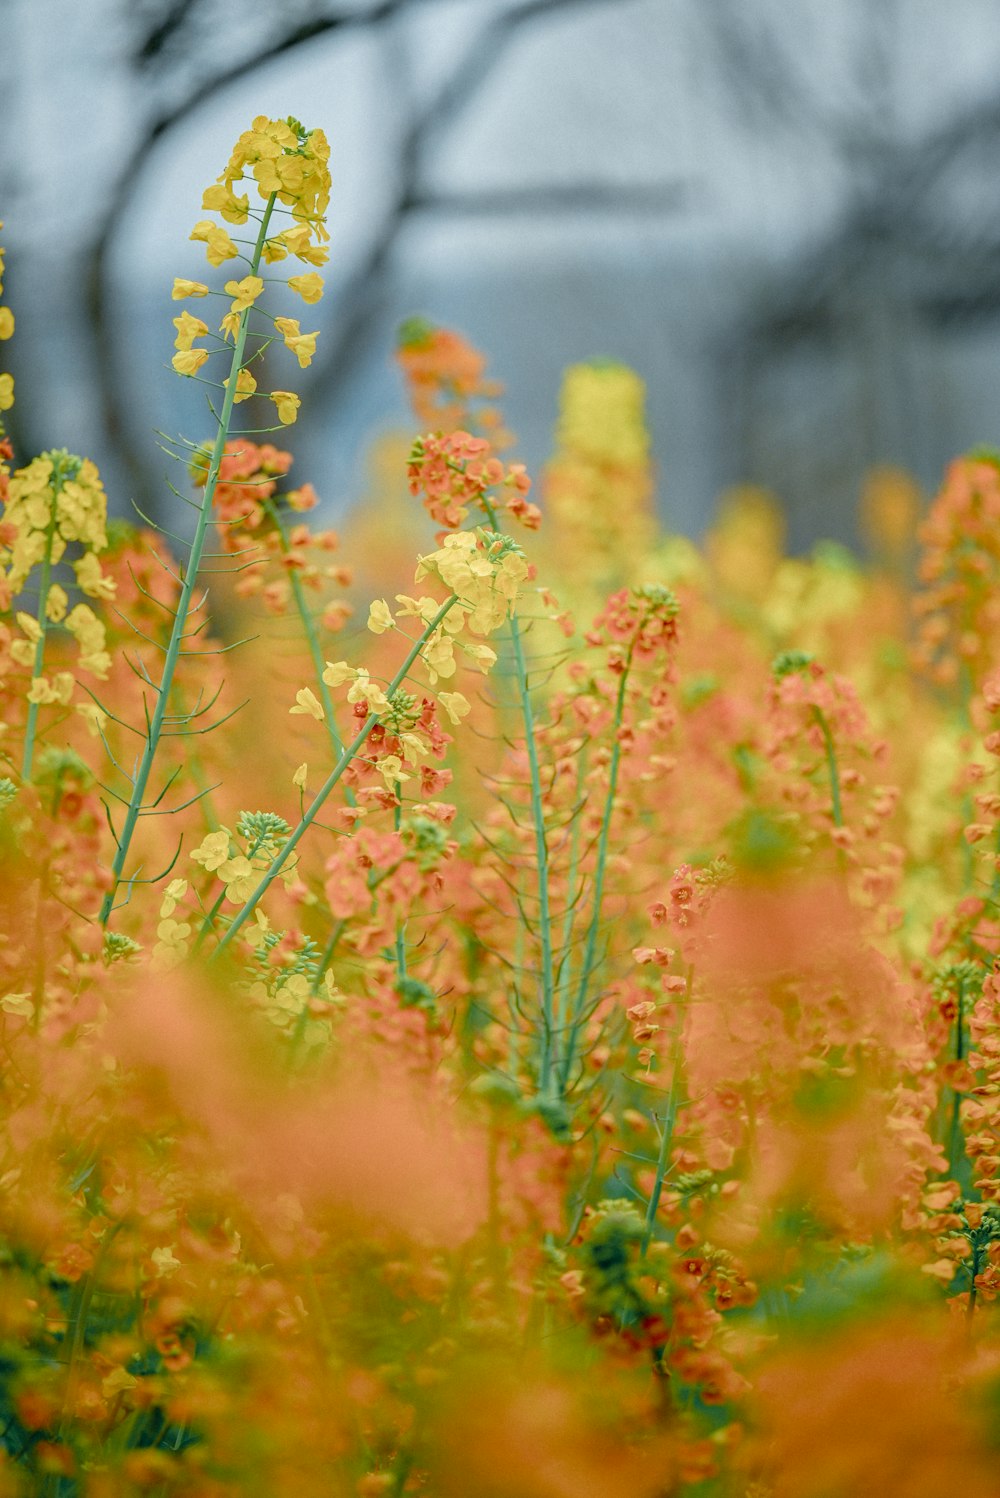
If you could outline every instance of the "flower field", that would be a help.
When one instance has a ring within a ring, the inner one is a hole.
[[[293,385],[321,334],[302,329],[323,292],[329,149],[321,131],[259,116],[239,139],[190,237],[206,247],[207,280],[173,282],[176,373],[205,386],[213,429],[163,440],[175,462],[168,527],[112,520],[94,463],[61,450],[17,456],[0,431],[0,1497],[396,1498],[998,1498],[1000,1472],[1000,455],[958,457],[926,513],[905,474],[873,472],[862,501],[869,563],[830,543],[789,559],[772,500],[751,488],[731,492],[700,548],[659,527],[640,379],[615,363],[568,370],[549,463],[533,477],[517,461],[485,359],[457,334],[415,319],[401,329],[397,363],[414,411],[411,440],[385,444],[380,505],[335,533],[310,523],[323,475],[298,475],[283,444],[301,406]],[[14,312],[1,304],[0,341],[16,336]],[[13,379],[0,372],[0,413],[14,402]]]

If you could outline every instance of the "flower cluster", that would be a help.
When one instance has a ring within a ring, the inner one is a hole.
[[[458,429],[445,435],[430,434],[417,440],[412,447],[408,468],[411,494],[423,496],[424,505],[433,520],[450,530],[459,527],[468,516],[470,508],[479,508],[489,514],[487,501],[491,490],[504,490],[506,511],[531,530],[538,527],[541,517],[536,507],[527,503],[525,497],[530,488],[530,480],[522,464],[505,465],[493,455],[489,441]]]
[[[318,332],[303,332],[297,318],[267,314],[258,304],[266,289],[260,263],[273,264],[292,256],[311,265],[322,265],[328,257],[325,214],[329,201],[328,145],[322,130],[306,131],[296,120],[276,121],[260,115],[237,142],[224,172],[203,197],[203,206],[234,226],[257,220],[261,228],[251,258],[244,257],[227,229],[207,218],[197,223],[190,238],[205,244],[208,261],[214,268],[239,257],[249,265],[249,274],[226,281],[223,292],[230,302],[215,335],[204,319],[184,310],[174,320],[176,332],[173,368],[182,375],[195,377],[208,361],[211,350],[199,344],[202,338],[213,337],[217,352],[234,343],[233,370],[221,384],[236,404],[258,393],[256,378],[249,366],[277,336],[303,369],[315,355]],[[307,304],[317,303],[323,292],[323,280],[315,270],[288,277],[287,286]],[[301,400],[295,392],[282,389],[268,392],[280,425],[296,421]],[[201,299],[213,294],[205,283],[178,277],[173,283],[173,300]],[[249,176],[264,204],[263,212],[251,207],[249,195],[235,190]],[[267,234],[273,217],[286,213],[294,222],[276,234]],[[252,312],[270,322],[273,332],[262,333],[249,325]],[[245,360],[244,347],[248,337],[258,342],[255,351]]]

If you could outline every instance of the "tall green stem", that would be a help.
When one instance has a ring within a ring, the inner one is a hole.
[[[565,1094],[576,1049],[580,1020],[585,1004],[587,990],[594,965],[597,943],[601,927],[602,905],[610,837],[610,827],[616,797],[621,757],[620,731],[622,726],[627,685],[634,652],[634,642],[629,649],[619,682],[612,726],[613,743],[609,767],[608,786],[598,841],[591,908],[578,987],[568,1022],[567,1045],[560,1078],[560,1091]]]
[[[532,820],[534,837],[539,909],[538,917],[541,958],[540,978],[542,1023],[541,1048],[539,1062],[539,1093],[547,1097],[551,1091],[554,1051],[557,1040],[555,1032],[555,988],[549,860],[534,712],[530,694],[525,654],[518,619],[512,616],[508,625],[514,657],[529,769]],[[492,527],[498,529],[497,515],[492,505],[484,498],[483,503]]]
[[[134,833],[145,802],[146,790],[158,747],[175,671],[180,656],[213,506],[215,492],[229,430],[246,341],[250,308],[245,308],[240,315],[229,378],[226,388],[216,437],[209,463],[202,506],[199,513],[159,685],[156,689],[156,701],[142,757],[134,777],[132,794],[118,841],[117,852],[112,866],[113,884],[103,899],[99,920],[105,926],[111,914]],[[270,219],[276,199],[272,193],[264,210],[251,264],[250,275],[257,275]]]

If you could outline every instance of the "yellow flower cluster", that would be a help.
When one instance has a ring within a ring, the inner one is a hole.
[[[506,537],[493,532],[464,531],[446,535],[441,549],[420,558],[414,580],[419,582],[425,577],[435,577],[457,596],[459,603],[448,619],[459,613],[460,624],[449,626],[454,630],[464,624],[476,635],[485,636],[495,631],[513,614],[520,584],[528,575],[528,563],[520,549]]]
[[[251,850],[251,856],[233,850],[233,837],[229,829],[223,826],[205,837],[200,845],[191,851],[190,857],[208,872],[216,874],[225,887],[225,901],[234,905],[242,905],[249,899],[278,848],[278,842],[273,840],[259,840]],[[295,879],[296,859],[290,859],[282,868],[281,877],[287,884]]]
[[[11,408],[14,400],[14,379],[9,373],[0,373],[0,413]],[[9,308],[0,306],[0,342],[10,338],[14,331],[15,322],[13,314]],[[0,295],[3,290],[4,258],[4,249],[0,245]],[[4,429],[2,419],[0,419],[0,437],[3,437]],[[0,470],[4,469],[1,455],[0,457]],[[4,225],[0,220],[0,230]]]
[[[73,564],[78,587],[88,596],[108,598],[114,594],[114,583],[102,573],[95,555],[106,548],[107,499],[96,466],[88,460],[64,460],[61,455],[43,454],[11,476],[4,518],[8,539],[0,551],[0,561],[8,588],[19,592],[33,567],[43,561],[47,553],[53,566],[61,561],[68,543],[80,543],[85,550]]]
[[[566,372],[560,398],[560,415],[557,433],[558,447],[574,452],[594,462],[624,467],[646,462],[649,454],[649,438],[644,420],[645,386],[640,377],[626,366],[612,362],[572,365]]]
[[[328,257],[324,217],[330,198],[329,147],[322,130],[306,131],[296,120],[276,121],[260,115],[238,140],[223,174],[203,195],[202,206],[232,224],[244,224],[251,216],[265,222],[271,214],[289,211],[293,224],[259,243],[249,275],[224,283],[231,303],[218,328],[224,339],[236,342],[242,326],[264,292],[264,278],[257,274],[259,260],[271,264],[293,256],[312,265],[322,265]],[[177,333],[172,364],[178,374],[196,376],[209,358],[210,350],[196,345],[196,340],[209,335],[207,322],[185,311],[173,320]],[[238,245],[225,228],[206,218],[195,225],[190,239],[205,244],[208,261],[214,268],[240,256]],[[318,332],[303,333],[296,318],[274,317],[274,329],[304,369],[315,355]],[[324,281],[316,271],[291,276],[286,284],[309,305],[320,301]],[[270,393],[279,423],[286,425],[296,421],[300,403],[295,393],[279,389]],[[174,280],[172,299],[202,298],[210,294],[208,285],[186,278]],[[249,195],[234,189],[250,176],[267,208],[264,220],[251,208]],[[256,382],[245,366],[238,371],[236,403],[256,393]]]

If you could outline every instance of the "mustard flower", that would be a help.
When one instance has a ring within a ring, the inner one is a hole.
[[[239,251],[227,231],[214,224],[209,220],[203,220],[196,224],[189,237],[192,241],[205,243],[207,259],[211,265],[216,267],[222,264],[225,260],[238,257]]]
[[[177,318],[172,319],[173,324],[177,330],[177,335],[175,339],[175,348],[181,351],[188,351],[193,347],[194,339],[208,333],[208,328],[205,322],[184,310]]]
[[[394,619],[391,611],[384,598],[372,602],[370,606],[369,615],[367,626],[370,632],[380,634],[393,627]]]
[[[289,391],[276,390],[270,393],[269,397],[275,405],[278,419],[283,425],[290,425],[296,421],[301,402],[299,395]]]
[[[283,338],[285,344],[297,357],[300,367],[307,368],[315,353],[318,333],[302,334],[298,320],[289,318],[279,317],[274,320],[275,328]]]
[[[0,411],[7,411],[14,405],[14,380],[10,374],[2,373],[0,377]]]
[[[171,362],[175,371],[184,376],[194,376],[208,360],[209,355],[207,350],[193,350],[181,351],[174,355]]]
[[[13,335],[15,326],[15,320],[10,308],[0,308],[0,341],[9,339]]]
[[[313,304],[319,301],[323,294],[324,285],[323,278],[315,272],[311,272],[290,277],[287,284],[292,291],[301,296],[307,304]]]
[[[310,688],[306,687],[299,690],[296,694],[296,705],[289,709],[290,714],[300,714],[312,716],[317,721],[323,721],[325,717],[324,709]]]
[[[172,299],[177,300],[188,298],[197,298],[206,297],[209,293],[209,287],[203,283],[185,278],[175,278],[172,290]]]
[[[263,292],[265,283],[261,277],[253,275],[248,275],[239,280],[231,280],[225,283],[225,291],[233,298],[231,311],[237,313],[253,305]]]

